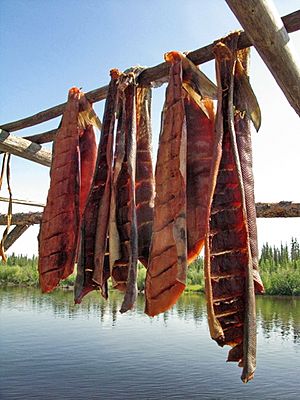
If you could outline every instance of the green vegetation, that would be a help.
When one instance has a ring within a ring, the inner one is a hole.
[[[198,257],[189,267],[188,271],[186,292],[204,292],[204,261],[203,257]]]
[[[0,286],[11,285],[37,287],[39,286],[38,267],[38,258],[34,255],[31,257],[23,256],[22,254],[16,256],[13,252],[12,255],[8,257],[6,264],[0,265]],[[60,283],[60,287],[66,287],[74,285],[75,278],[75,274],[73,274],[67,278]]]
[[[190,265],[188,270],[188,274],[186,292],[204,292],[204,271],[203,273],[204,266],[204,262],[202,257],[200,257]],[[138,264],[138,275],[137,282],[138,290],[142,292],[145,288],[146,269],[144,268],[142,264]]]
[[[264,244],[261,251],[260,264],[260,271],[263,283],[264,283],[266,294],[275,295],[300,295],[300,248],[297,239],[293,238],[291,239],[290,250],[288,247],[281,244],[280,248],[269,246],[268,243]]]
[[[266,294],[275,295],[300,295],[300,247],[298,241],[292,237],[290,246],[285,245],[281,245],[280,248],[269,246],[269,243],[264,244],[261,250],[260,265],[260,273],[265,286]],[[7,265],[0,265],[0,285],[13,285],[38,287],[38,278],[37,265],[38,261],[36,256],[30,257],[12,254],[7,261]],[[199,257],[189,266],[186,292],[204,292],[204,261],[202,257]],[[139,291],[143,291],[145,283],[146,270],[140,263],[138,266],[138,278],[137,282]],[[60,287],[74,286],[75,274],[61,282]]]

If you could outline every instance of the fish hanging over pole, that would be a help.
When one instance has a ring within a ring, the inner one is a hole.
[[[218,103],[214,143],[214,149],[209,200],[210,206],[210,217],[207,221],[207,235],[205,247],[205,285],[210,333],[220,346],[229,345],[233,348],[228,353],[228,361],[237,361],[243,370],[241,379],[245,382],[253,378],[256,365],[256,323],[252,252],[255,258],[255,246],[250,243],[250,230],[254,242],[255,239],[254,230],[255,219],[253,213],[247,212],[252,208],[253,196],[253,183],[251,179],[246,179],[252,174],[250,162],[246,162],[247,153],[249,157],[251,149],[245,147],[238,150],[238,145],[242,145],[242,139],[236,137],[243,134],[234,127],[240,127],[238,118],[247,113],[258,129],[260,122],[260,114],[258,105],[248,80],[242,79],[239,75],[239,55],[237,48],[239,33],[235,32],[216,44],[214,48],[216,60],[216,69],[218,88]],[[245,91],[251,95],[246,104],[243,98]]]
[[[207,79],[203,83],[203,75],[197,67],[182,54],[174,51],[166,54],[165,59],[171,64],[170,73],[162,119],[162,125],[155,176],[156,190],[152,241],[146,280],[146,306],[145,311],[148,315],[152,316],[165,311],[175,304],[185,287],[186,281],[187,265],[198,256],[204,244],[208,208],[207,201],[213,145],[214,114],[212,97],[215,93],[215,86]]]
[[[100,127],[100,121],[82,92],[77,88],[72,88],[69,92],[68,99],[60,127],[55,138],[50,176],[50,186],[47,198],[47,203],[44,209],[39,235],[39,269],[40,285],[43,292],[49,292],[55,288],[61,280],[69,276],[73,271],[77,252],[80,223],[91,181],[83,177],[84,171],[93,171],[95,163],[96,144],[92,125]],[[86,142],[91,146],[89,159],[85,157],[86,150]]]
[[[111,70],[111,79],[106,100],[102,127],[97,159],[91,188],[83,216],[81,227],[81,236],[76,279],[74,292],[75,296],[75,302],[80,303],[83,297],[92,290],[100,288],[103,297],[107,298],[108,292],[107,281],[110,275],[109,268],[109,261],[107,250],[108,221],[110,202],[113,149],[114,127],[115,126],[117,102],[117,81],[120,74],[118,70]]]

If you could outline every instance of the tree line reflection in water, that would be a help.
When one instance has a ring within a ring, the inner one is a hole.
[[[50,294],[42,294],[38,289],[24,288],[0,288],[0,308],[4,307],[7,309],[17,309],[24,312],[30,310],[40,313],[47,312],[53,313],[55,317],[64,318],[99,318],[102,324],[105,320],[109,319],[111,325],[116,326],[118,322],[118,318],[123,317],[119,312],[122,300],[122,295],[115,291],[110,292],[109,300],[105,301],[99,294],[95,292],[88,294],[80,305],[74,305],[73,296],[73,291],[57,290]],[[268,339],[272,333],[280,334],[283,339],[292,339],[294,343],[300,344],[300,297],[283,297],[257,296],[257,313],[258,327],[261,327],[264,337]],[[166,326],[170,318],[177,318],[183,320],[193,320],[197,326],[206,322],[206,305],[204,296],[201,294],[183,294],[174,308],[155,318],[162,319]],[[144,313],[144,297],[141,293],[138,297],[135,310],[129,313],[131,318],[135,316],[139,317],[148,318]]]

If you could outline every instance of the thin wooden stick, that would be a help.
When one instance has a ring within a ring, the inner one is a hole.
[[[26,200],[16,199],[12,199],[12,203],[17,204],[25,205],[29,206],[44,207],[46,205],[38,202]],[[0,202],[9,202],[9,198],[3,197],[0,196]]]
[[[290,104],[300,117],[300,59],[298,59],[297,54],[290,41],[290,38],[277,10],[272,2],[267,0],[250,0],[241,2],[240,0],[225,0],[239,21],[258,52],[272,74],[285,95]]]
[[[7,251],[9,247],[11,247],[20,236],[28,229],[30,225],[16,225],[12,230],[7,236],[4,242],[4,251]]]
[[[63,103],[56,106],[40,112],[32,116],[2,125],[1,128],[7,131],[11,132],[35,125],[59,116],[63,113],[66,103]],[[169,66],[166,62],[146,69],[139,75],[139,84],[147,86],[153,82],[162,80],[166,82],[166,77],[168,76]],[[211,44],[188,53],[188,57],[197,65],[202,64],[215,58],[212,51],[214,44]],[[282,20],[288,32],[293,32],[300,29],[300,10],[297,11],[283,17]],[[106,98],[108,86],[105,86],[86,93],[86,96],[92,103],[100,101]],[[239,38],[238,48],[240,49],[251,46],[252,42],[243,31]]]
[[[0,129],[0,151],[10,153],[23,158],[36,162],[45,166],[51,166],[52,153],[49,151],[42,148],[41,145],[34,143],[30,141],[10,134],[4,130]]]

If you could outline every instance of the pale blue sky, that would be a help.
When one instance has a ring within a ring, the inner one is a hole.
[[[224,0],[199,1],[195,0],[156,0],[152,1],[116,0],[107,1],[95,0],[0,0],[0,53],[1,57],[0,78],[1,95],[0,106],[0,124],[28,116],[65,101],[68,89],[73,86],[79,86],[88,91],[107,84],[111,68],[125,69],[134,65],[153,66],[163,61],[163,53],[172,50],[192,50],[206,45],[240,27]],[[253,138],[254,166],[257,201],[267,202],[285,200],[300,202],[299,172],[300,168],[300,120],[291,108],[257,53],[252,51],[251,81],[262,109],[262,128]],[[49,183],[49,168],[13,157],[12,164],[12,189],[14,198],[25,198],[45,202]],[[276,244],[287,241],[293,236],[300,238],[300,219],[260,220],[258,221],[260,245],[267,240]],[[9,250],[31,254],[37,252],[37,227],[31,229]],[[165,87],[153,91],[153,123],[154,147],[157,147],[161,110]],[[299,9],[299,0],[276,0],[275,4],[281,16]],[[45,131],[57,127],[59,119],[14,133],[21,136]],[[291,34],[291,39],[300,59],[300,32]],[[214,81],[214,63],[210,62],[201,67]],[[15,205],[14,212],[35,210]],[[103,101],[95,107],[102,119]],[[7,205],[0,202],[0,211],[5,212]],[[4,189],[0,195],[7,195]]]

